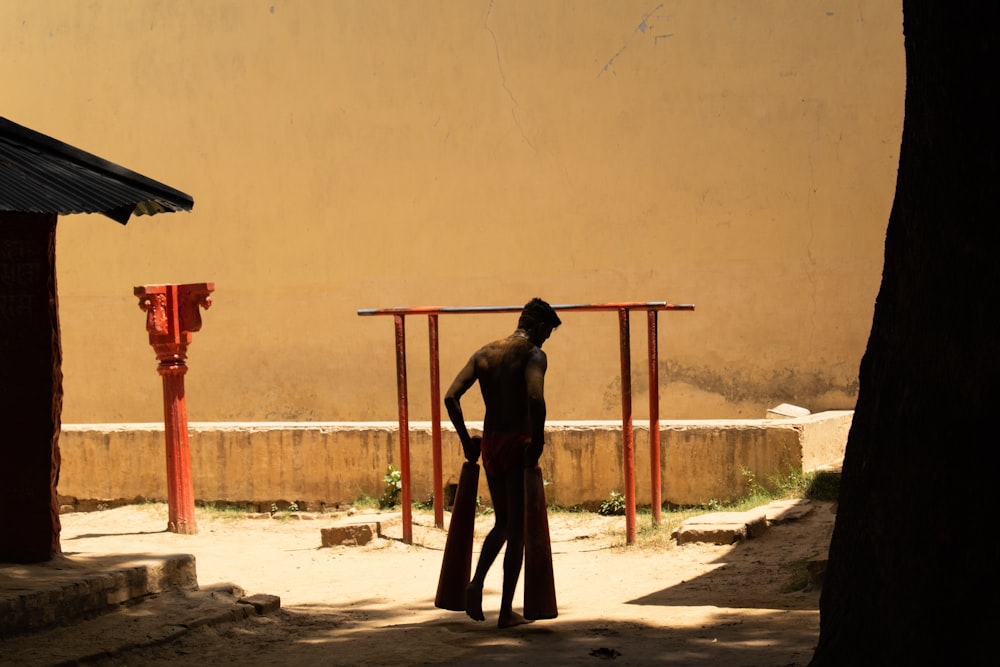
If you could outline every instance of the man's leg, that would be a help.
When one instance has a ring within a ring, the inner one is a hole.
[[[472,580],[466,588],[465,602],[467,615],[478,621],[484,621],[485,617],[482,610],[482,593],[486,575],[507,539],[508,531],[508,508],[506,475],[487,475],[487,480],[494,509],[495,524],[484,540],[482,548]]]
[[[505,628],[530,622],[512,609],[514,595],[523,561],[524,545],[524,478],[523,469],[519,466],[510,471],[506,476],[507,532],[507,545],[503,562],[503,584],[501,606],[498,621],[498,627]]]

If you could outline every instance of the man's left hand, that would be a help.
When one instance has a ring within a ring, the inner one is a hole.
[[[471,436],[468,444],[463,443],[463,448],[466,459],[471,463],[476,463],[480,457],[481,451],[481,442],[482,438],[479,436]]]

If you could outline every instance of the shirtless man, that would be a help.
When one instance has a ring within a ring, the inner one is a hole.
[[[544,377],[547,366],[547,358],[541,347],[561,321],[549,304],[536,297],[523,307],[516,330],[506,338],[489,343],[474,353],[446,393],[444,403],[462,444],[466,459],[474,463],[481,453],[494,510],[495,524],[485,539],[474,575],[466,590],[466,614],[476,621],[484,621],[482,598],[485,576],[506,541],[507,545],[503,561],[503,582],[498,627],[504,628],[531,622],[512,610],[513,597],[523,561],[524,547],[524,469],[536,466],[543,449],[546,411],[544,397]],[[469,436],[459,399],[477,380],[479,384],[485,407],[483,438]]]

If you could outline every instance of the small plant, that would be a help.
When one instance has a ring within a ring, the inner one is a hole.
[[[283,512],[289,512],[287,513],[302,511],[302,506],[295,500],[288,502],[280,499],[279,501],[271,503],[269,513],[273,516]]]
[[[608,499],[602,501],[597,511],[601,515],[608,516],[625,515],[625,498],[623,494],[616,491],[612,490]]]
[[[379,509],[388,509],[394,507],[398,504],[402,486],[401,474],[399,470],[395,469],[393,465],[389,464],[387,473],[383,479],[385,486],[382,495],[379,500]]]
[[[476,504],[477,514],[484,515],[491,515],[494,511],[492,506],[486,505],[483,502],[481,497],[477,496],[476,500]]]
[[[754,498],[769,499],[772,495],[769,490],[758,482],[754,473],[749,468],[741,467],[741,473],[744,477],[747,497]]]
[[[379,500],[367,494],[362,494],[353,502],[353,507],[359,509],[371,509],[379,506]]]

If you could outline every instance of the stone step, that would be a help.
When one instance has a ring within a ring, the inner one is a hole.
[[[49,561],[35,564],[0,564],[0,637],[38,631],[95,617],[115,610],[137,599],[174,589],[193,590],[198,588],[195,557],[186,553],[166,556],[120,555],[88,557],[58,556]]]
[[[401,521],[401,513],[397,512],[384,513],[364,512],[340,518],[328,527],[320,529],[320,542],[322,547],[343,546],[364,546],[376,537],[386,537],[385,529],[398,525]]]
[[[113,657],[131,649],[152,647],[172,641],[196,628],[237,622],[256,614],[270,613],[280,608],[280,600],[276,596],[260,595],[245,597],[240,587],[227,584],[203,590],[184,590],[179,588],[138,598],[119,606],[116,610],[91,619],[36,632],[0,639],[0,663],[32,667],[63,665],[75,665],[102,658]]]
[[[811,501],[805,499],[778,500],[744,512],[717,512],[701,515],[687,519],[671,534],[679,545],[698,542],[708,542],[721,545],[727,545],[759,537],[772,525],[799,519],[811,512],[813,508]]]
[[[197,580],[195,557],[187,553],[166,556],[126,555],[81,556],[60,555],[47,562],[34,564],[0,564],[0,664],[15,664],[25,667],[41,665],[75,665],[132,648],[157,645],[171,640],[197,627],[237,621],[253,615],[270,613],[280,608],[280,598],[268,595],[245,596],[243,590],[231,583],[200,590]]]

